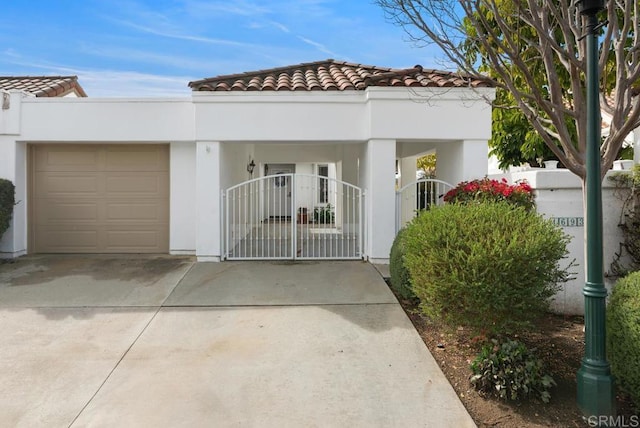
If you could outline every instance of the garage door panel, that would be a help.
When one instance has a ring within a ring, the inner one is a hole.
[[[108,171],[133,171],[137,172],[144,171],[168,171],[168,151],[159,151],[152,146],[138,146],[134,147],[126,146],[114,146],[107,149],[105,163],[105,169]]]
[[[150,222],[154,223],[163,222],[168,222],[168,215],[164,209],[159,208],[156,203],[146,203],[143,201],[139,201],[134,203],[126,203],[116,202],[107,204],[107,210],[106,221],[109,222],[117,221],[134,222],[138,224],[142,222]]]
[[[110,230],[106,232],[107,239],[107,246],[104,252],[128,252],[132,249],[138,251],[142,248],[153,249],[160,245],[162,240],[164,239],[164,235],[160,234],[154,230],[144,231],[138,230],[134,231],[118,230]]]
[[[32,214],[33,251],[57,253],[164,253],[168,252],[169,232],[169,146],[150,145],[43,145],[34,147],[32,203]]]
[[[82,196],[94,198],[98,196],[100,189],[100,178],[96,173],[88,174],[77,174],[69,173],[63,174],[57,173],[37,173],[35,187],[37,191],[36,197],[77,197]]]
[[[99,204],[95,202],[69,201],[61,201],[54,199],[49,200],[42,200],[36,206],[36,210],[35,214],[39,224],[60,223],[74,223],[80,221],[91,222],[95,223],[98,219],[99,211]]]
[[[89,230],[82,230],[79,227],[69,228],[63,227],[48,229],[42,231],[42,241],[47,243],[43,248],[43,252],[50,252],[54,253],[61,252],[90,252],[94,253],[99,252],[99,232],[93,228]]]
[[[131,173],[115,173],[109,175],[106,179],[106,191],[108,196],[115,196],[125,194],[130,196],[134,193],[139,193],[149,197],[168,197],[168,182],[169,180],[168,173],[135,174]]]
[[[36,155],[35,164],[36,171],[96,171],[100,162],[100,154],[90,147],[84,146],[68,145],[70,146],[53,146],[48,148],[48,150],[39,151]]]

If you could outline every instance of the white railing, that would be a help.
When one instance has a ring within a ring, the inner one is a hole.
[[[407,223],[417,216],[420,211],[427,210],[434,206],[444,204],[444,195],[455,186],[441,180],[433,179],[422,179],[408,184],[396,191],[396,233]]]

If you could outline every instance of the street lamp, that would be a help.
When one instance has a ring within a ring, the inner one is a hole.
[[[586,182],[586,228],[587,264],[586,281],[583,291],[585,303],[585,352],[580,369],[577,374],[577,403],[584,417],[601,416],[615,415],[615,403],[614,382],[606,356],[606,300],[607,292],[604,284],[603,261],[602,188],[600,146],[601,121],[599,99],[598,53],[598,22],[597,13],[605,8],[605,0],[582,0],[577,2],[578,11],[586,18],[587,104],[587,127]]]

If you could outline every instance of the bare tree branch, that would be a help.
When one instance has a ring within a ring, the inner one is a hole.
[[[413,41],[420,44],[432,44],[439,47],[448,63],[467,75],[481,79],[494,78],[498,87],[509,92],[524,115],[552,152],[572,171],[584,179],[586,152],[586,94],[585,90],[586,60],[585,23],[576,6],[579,0],[418,0],[375,0],[384,10],[389,20],[402,27]],[[640,106],[635,85],[640,79],[640,6],[638,0],[606,0],[606,20],[602,27],[599,62],[602,109],[612,116],[608,135],[601,147],[604,174],[611,166],[620,149],[625,138],[640,122]]]

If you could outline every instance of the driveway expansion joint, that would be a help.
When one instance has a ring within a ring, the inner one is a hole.
[[[388,302],[381,302],[377,303],[319,303],[297,304],[248,304],[214,305],[197,305],[193,304],[169,305],[163,305],[162,308],[267,308],[271,307],[275,308],[298,307],[327,307],[331,306],[354,307],[379,306],[393,306],[398,305],[398,303]]]

